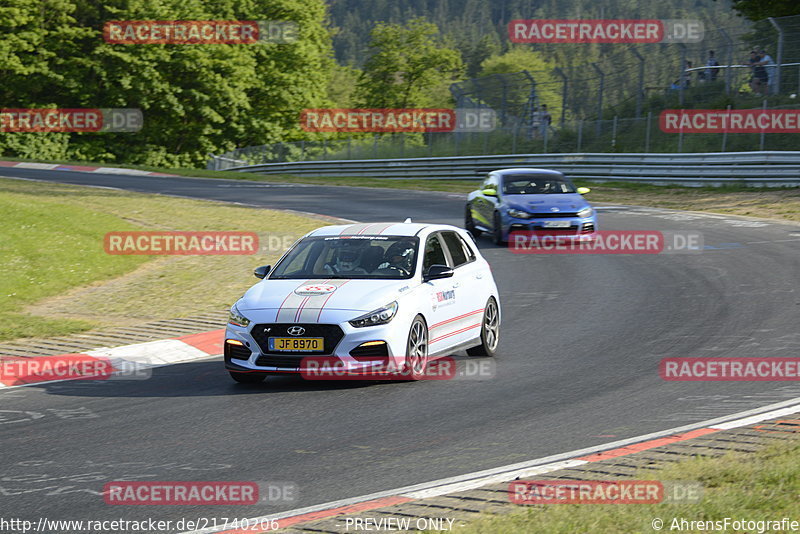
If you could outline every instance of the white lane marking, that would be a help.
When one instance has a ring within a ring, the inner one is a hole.
[[[490,484],[519,479],[526,477],[535,476],[543,474],[561,469],[565,469],[590,463],[584,460],[567,460],[527,469],[523,469],[513,473],[504,473],[493,477],[491,476],[477,480],[451,483],[436,487],[402,494],[401,496],[416,499],[420,499],[438,496],[445,494],[470,490]]]
[[[776,410],[762,414],[712,426],[710,428],[722,430],[727,430],[741,427],[764,421],[770,419],[781,417],[791,414],[796,413],[798,410],[796,406],[792,407]]]
[[[118,347],[97,349],[83,352],[90,356],[122,360],[147,365],[158,365],[182,362],[208,356],[207,353],[180,340],[168,339]]]
[[[31,162],[23,162],[15,164],[12,168],[25,168],[29,169],[50,170],[57,168],[60,165],[56,164],[35,163]]]
[[[259,523],[342,507],[386,497],[418,495],[435,496],[451,492],[453,487],[469,489],[500,481],[511,481],[522,472],[526,476],[560,469],[570,461],[584,462],[575,458],[622,447],[633,444],[682,433],[701,428],[728,429],[738,427],[800,411],[800,397],[786,401],[734,414],[683,426],[587,448],[496,468],[361,496],[248,519],[251,524]],[[185,532],[179,534],[207,534],[231,529],[225,526]]]

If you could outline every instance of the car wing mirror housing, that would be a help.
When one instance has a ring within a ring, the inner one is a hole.
[[[264,279],[271,269],[271,265],[263,265],[265,266],[260,266],[255,269],[253,273],[255,277],[259,278],[260,279]]]
[[[496,189],[486,188],[481,191],[482,194],[486,196],[497,197],[498,195]]]
[[[584,195],[590,192],[591,190],[590,188],[586,187],[578,187],[577,190],[578,193],[582,195]]]
[[[454,272],[452,268],[445,265],[435,264],[430,266],[424,276],[424,281],[428,281],[438,279],[448,278],[453,276]]]

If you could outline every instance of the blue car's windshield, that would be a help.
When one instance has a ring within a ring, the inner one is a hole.
[[[418,237],[400,236],[359,236],[346,235],[340,236],[309,237],[298,243],[276,266],[269,276],[269,279],[311,279],[315,278],[334,279],[401,279],[413,277],[415,269],[419,241]]]
[[[568,180],[564,178],[548,174],[513,174],[503,176],[502,180],[503,188],[503,194],[550,194],[577,193],[574,185]]]

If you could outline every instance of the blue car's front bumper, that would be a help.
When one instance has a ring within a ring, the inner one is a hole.
[[[559,218],[533,218],[525,219],[510,216],[506,213],[502,219],[502,228],[503,240],[508,241],[512,232],[533,232],[537,235],[543,236],[548,235],[559,236],[559,238],[574,240],[592,240],[597,230],[597,223],[595,214],[584,218],[571,217]],[[554,221],[561,223],[569,222],[569,226],[553,227],[551,226]]]

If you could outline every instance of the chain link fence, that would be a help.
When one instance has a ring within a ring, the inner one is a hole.
[[[705,29],[703,41],[691,44],[614,45],[614,51],[595,63],[559,68],[549,71],[500,74],[457,82],[450,87],[457,108],[490,108],[496,112],[498,126],[491,132],[360,134],[347,138],[331,138],[242,148],[211,158],[207,167],[220,170],[245,165],[291,161],[339,160],[565,152],[684,152],[770,150],[792,150],[798,145],[791,135],[759,133],[668,134],[659,130],[658,113],[665,109],[724,109],[734,101],[736,109],[793,109],[800,90],[800,15]],[[764,55],[765,83],[756,83],[750,52]],[[660,60],[647,62],[651,54],[658,54]]]

